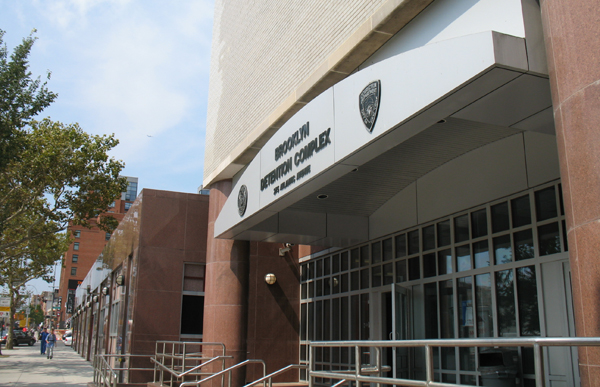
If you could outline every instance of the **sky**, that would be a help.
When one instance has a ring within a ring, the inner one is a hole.
[[[213,8],[213,0],[0,0],[0,29],[6,31],[3,40],[10,51],[35,29],[33,35],[37,38],[29,58],[32,75],[44,78],[50,70],[49,89],[59,94],[57,100],[39,116],[68,124],[76,122],[89,134],[114,134],[121,142],[110,155],[126,163],[121,175],[139,177],[138,193],[144,188],[149,188],[182,192],[196,192],[202,181]],[[35,294],[52,288],[40,279],[31,283]]]

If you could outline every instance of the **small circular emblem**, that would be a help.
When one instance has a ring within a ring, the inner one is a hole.
[[[244,215],[246,211],[248,199],[248,191],[246,186],[244,185],[243,184],[240,188],[238,195],[238,212],[240,216]]]

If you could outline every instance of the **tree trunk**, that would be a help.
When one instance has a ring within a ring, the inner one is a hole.
[[[11,303],[9,316],[8,323],[8,333],[6,341],[6,349],[13,349],[14,327],[14,316],[16,312],[16,310],[15,301],[13,297],[14,293],[13,293],[12,289],[10,289],[10,293]]]
[[[8,332],[6,344],[6,349],[13,349],[14,327],[15,320],[14,318],[19,300],[19,293],[13,287],[9,286],[9,296],[11,301],[8,328]],[[13,282],[8,282],[11,283]]]

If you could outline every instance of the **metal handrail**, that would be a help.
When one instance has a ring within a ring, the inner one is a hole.
[[[104,386],[109,386],[116,387],[119,379],[119,371],[146,371],[150,372],[154,368],[128,367],[112,367],[106,359],[113,358],[125,358],[130,359],[134,357],[143,358],[141,357],[150,358],[150,355],[124,354],[96,354],[94,358],[93,366],[94,370],[94,382],[98,384],[99,383]]]
[[[449,339],[406,340],[400,341],[335,341],[311,342],[309,351],[309,387],[314,387],[314,378],[343,379],[358,382],[376,383],[420,387],[468,387],[468,385],[434,382],[433,353],[433,347],[534,347],[534,359],[536,387],[544,387],[544,377],[542,347],[561,346],[600,346],[600,337],[592,338],[573,337],[563,338],[551,338],[531,337],[529,338],[500,338]],[[426,354],[425,358],[426,368],[426,380],[419,380],[373,376],[366,376],[361,374],[361,348],[376,348],[376,356],[377,366],[381,371],[381,353],[379,348],[404,347],[424,347]],[[321,347],[355,347],[355,368],[352,376],[347,373],[315,370],[315,349]]]
[[[102,355],[96,355],[94,358],[94,371],[93,380],[95,385],[99,385],[116,387],[117,385],[118,375]]]
[[[347,379],[343,379],[333,385],[330,387],[338,387],[348,382],[348,380]]]
[[[203,383],[211,380],[219,376],[223,376],[227,373],[229,373],[228,386],[231,387],[231,372],[236,369],[251,364],[258,363],[263,365],[263,377],[266,373],[266,364],[263,360],[257,359],[250,359],[243,361],[232,366],[228,368],[214,374],[204,379],[194,382],[185,382],[180,384],[180,387],[195,386],[199,386]]]
[[[225,360],[231,356],[225,356],[226,351],[224,343],[214,342],[192,342],[170,341],[157,341],[155,345],[155,354],[151,361],[155,364],[154,369],[154,381],[158,381],[161,385],[164,384],[164,371],[167,371],[170,377],[170,384],[173,385],[174,378],[179,379],[188,375],[211,375],[208,373],[193,373],[205,365],[212,363],[217,360],[222,360],[221,370],[225,368]],[[203,352],[193,351],[188,352],[188,348],[205,347],[208,346],[220,346],[222,355],[214,357],[204,357]],[[187,370],[186,362],[196,363],[200,361],[202,364],[193,366],[191,369]],[[159,380],[157,380],[157,372],[160,372]],[[177,370],[184,371],[178,374]],[[205,360],[209,361],[203,362]]]
[[[262,382],[264,385],[264,382],[268,380],[268,387],[272,387],[272,378],[291,369],[307,369],[307,365],[295,364],[291,364],[289,365],[261,378],[243,386],[244,387],[249,387],[253,386]]]
[[[177,378],[180,378],[189,374],[203,367],[204,366],[208,365],[217,360],[224,359],[230,359],[234,357],[230,356],[218,356],[213,358],[205,358],[207,359],[211,359],[207,361],[192,368],[187,371],[180,373],[175,372],[158,361],[153,357],[150,358],[151,362],[152,362],[169,373]]]

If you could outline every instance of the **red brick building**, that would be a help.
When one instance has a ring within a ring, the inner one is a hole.
[[[68,321],[71,315],[72,305],[69,305],[70,294],[74,295],[75,290],[84,278],[102,251],[107,242],[110,238],[111,234],[104,231],[96,227],[90,229],[80,226],[73,226],[69,228],[74,238],[73,242],[69,249],[66,253],[62,265],[59,286],[58,296],[60,300],[60,308],[57,318],[58,323],[61,328],[65,327],[65,322]],[[127,192],[123,192],[119,198],[115,200],[109,208],[106,215],[113,216],[117,221],[121,221],[131,206],[137,195],[137,189],[138,179],[134,177],[126,177],[128,182]]]

